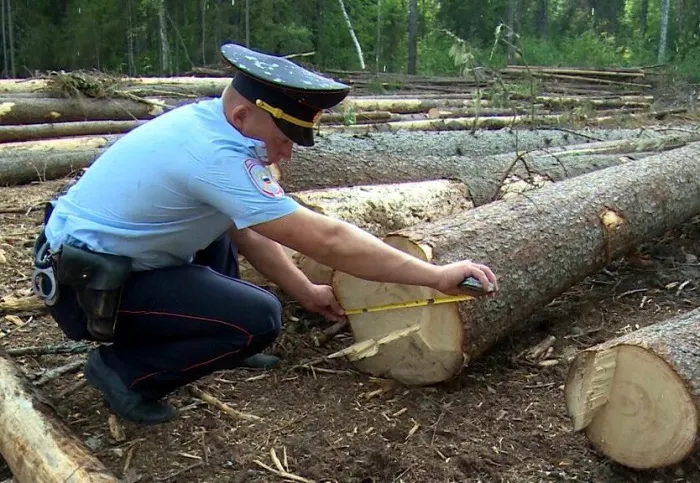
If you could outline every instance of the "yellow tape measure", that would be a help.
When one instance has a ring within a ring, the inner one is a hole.
[[[450,303],[475,299],[475,297],[467,295],[461,295],[459,296],[450,296],[446,297],[432,298],[416,301],[392,304],[356,309],[346,310],[344,315],[355,315],[364,313],[377,312],[391,310],[424,306],[448,303]]]

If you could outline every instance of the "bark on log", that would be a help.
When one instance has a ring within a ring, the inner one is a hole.
[[[501,292],[497,298],[348,316],[361,352],[352,356],[360,370],[377,376],[393,378],[405,384],[428,384],[446,380],[458,374],[464,360],[470,364],[502,338],[525,326],[530,316],[566,290],[639,244],[683,223],[700,212],[700,143],[688,146],[632,163],[613,167],[566,180],[529,193],[525,196],[496,202],[435,222],[417,225],[387,236],[386,242],[439,265],[466,259],[476,260],[491,266],[499,278]],[[442,295],[428,288],[371,282],[335,271],[332,286],[345,309],[359,309],[371,306],[422,299]],[[391,333],[396,337],[382,345],[377,343]]]
[[[522,125],[543,127],[561,124],[569,119],[567,115],[551,115],[532,116],[525,115],[465,117],[411,121],[401,121],[373,124],[366,124],[346,126],[334,126],[330,125],[318,127],[321,133],[337,132],[342,133],[350,133],[360,135],[366,135],[377,132],[416,131],[439,131],[481,129],[498,129]],[[595,120],[587,120],[591,123]]]
[[[364,111],[355,113],[354,117],[356,122],[377,121],[384,121],[397,120],[398,116],[388,111]],[[337,113],[328,113],[321,116],[320,123],[327,124],[342,123],[345,121],[346,117],[345,113],[339,112]]]
[[[114,89],[138,95],[147,95],[168,93],[172,95],[179,94],[194,96],[220,96],[223,90],[230,82],[230,78],[173,77],[160,78],[156,77],[136,78],[125,77],[118,79]],[[53,93],[58,96],[57,86],[49,79],[34,79],[0,79],[0,94],[31,93]]]
[[[621,163],[617,158],[585,157],[589,155],[627,153],[638,151],[660,151],[681,146],[687,140],[700,140],[697,134],[681,133],[647,139],[633,139],[618,141],[608,141],[545,149],[519,154],[511,153],[488,156],[405,156],[379,152],[375,154],[361,152],[345,153],[324,152],[319,150],[300,150],[294,154],[292,162],[281,164],[281,183],[287,192],[293,192],[334,187],[422,181],[434,179],[455,179],[468,185],[474,205],[480,205],[492,200],[506,174],[526,176],[528,172],[536,172],[555,181]],[[514,164],[515,159],[523,160]]]
[[[127,120],[123,121],[89,121],[67,122],[21,125],[12,125],[0,126],[0,143],[51,139],[65,137],[73,137],[93,135],[118,134],[125,133],[148,121],[146,120]]]
[[[642,107],[650,107],[654,100],[654,96],[622,96],[610,98],[592,98],[589,96],[536,96],[533,102],[549,107],[572,107],[588,105],[598,108]]]
[[[82,137],[0,144],[0,185],[28,183],[37,180],[43,180],[56,179],[76,171],[91,164],[107,146],[117,139],[117,136],[90,136]]]
[[[345,221],[361,228],[376,236],[411,226],[415,224],[453,215],[464,210],[472,208],[468,188],[461,182],[445,180],[424,181],[424,182],[314,190],[304,192],[290,193],[292,197],[307,208],[333,218]],[[304,273],[315,283],[330,284],[332,268],[299,254],[294,254],[293,258]]]
[[[474,107],[475,101],[470,98],[442,98],[434,99],[414,98],[384,99],[356,97],[345,100],[342,105],[343,109],[353,109],[356,111],[389,111],[395,113],[401,113],[405,114],[427,112],[429,109],[437,107],[441,108],[458,107]],[[491,101],[481,101],[479,106],[486,107],[491,107]]]
[[[317,138],[316,147],[295,150],[292,163],[284,163],[282,183],[288,192],[356,185],[422,181],[431,179],[450,178],[469,181],[468,173],[483,173],[497,179],[498,169],[487,170],[480,168],[484,156],[507,152],[516,148],[522,151],[544,148],[549,145],[553,153],[574,142],[585,142],[591,137],[608,138],[610,143],[627,137],[654,144],[656,138],[661,146],[669,136],[648,131],[643,134],[633,129],[593,129],[579,135],[574,132],[549,130],[531,130],[521,136],[507,130],[497,131],[425,133],[421,132],[380,134],[360,138],[338,134]],[[119,139],[120,135],[94,136],[0,144],[0,185],[21,183],[59,178],[88,165],[101,153],[108,144]],[[694,138],[694,133],[677,133],[678,143]],[[637,148],[629,148],[613,152],[633,151]],[[455,153],[469,153],[468,159]],[[32,157],[23,151],[34,150]],[[41,177],[34,165],[38,165],[42,173]],[[641,150],[657,150],[653,147]],[[468,164],[460,167],[460,161]],[[591,141],[590,146],[599,145]]]
[[[95,121],[142,120],[151,119],[178,105],[176,101],[165,99],[149,99],[145,102],[122,99],[56,99],[52,98],[22,99],[4,97],[0,99],[0,125],[40,124],[48,122]]]
[[[432,108],[428,110],[426,114],[429,119],[437,119],[465,117],[472,118],[476,116],[485,116],[489,117],[500,116],[511,116],[515,113],[524,114],[531,114],[530,108],[525,106],[518,106],[513,108],[484,108],[477,110],[474,108]],[[541,109],[542,105],[536,105],[534,113],[538,116],[547,115],[551,113]]]
[[[698,446],[698,432],[700,405],[700,309],[646,327],[579,352],[573,361],[565,386],[566,407],[576,432],[584,430],[587,437],[598,450],[616,462],[637,469],[660,468],[678,463],[687,458]]]
[[[3,401],[0,405],[0,452],[12,472],[14,480],[19,483],[103,482],[115,482],[119,481],[104,466],[55,414],[38,391],[31,387],[6,354],[0,352],[0,397]]]

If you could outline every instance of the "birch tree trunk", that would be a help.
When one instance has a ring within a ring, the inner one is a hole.
[[[418,34],[417,30],[418,26],[418,13],[417,0],[409,0],[409,17],[408,40],[408,69],[407,73],[415,75],[417,72],[417,50]]]
[[[16,78],[15,58],[14,37],[14,29],[13,24],[14,24],[12,12],[12,0],[6,0],[7,10],[7,19],[9,35],[10,66],[10,71],[12,78]]]
[[[3,57],[3,77],[7,77],[9,69],[8,68],[8,56],[7,41],[6,18],[6,10],[5,6],[6,0],[0,0],[0,22],[2,30]]]
[[[159,31],[161,51],[161,70],[166,75],[171,73],[170,64],[169,46],[167,34],[167,27],[165,15],[165,0],[159,0],[158,5]]]
[[[365,64],[363,55],[362,50],[353,28],[349,17],[346,10],[343,0],[338,0],[341,10],[354,44],[357,51],[359,62],[360,62],[361,70],[365,70]]]
[[[667,38],[668,32],[668,26],[670,10],[670,0],[662,0],[661,9],[662,7],[661,16],[661,27],[659,44],[658,57],[658,63],[664,63],[666,59]]]

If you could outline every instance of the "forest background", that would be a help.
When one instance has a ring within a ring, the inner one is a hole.
[[[700,82],[700,2],[689,0],[242,0],[0,0],[2,77],[28,77],[45,71],[91,69],[134,76],[183,75],[198,66],[220,65],[219,46],[226,41],[239,42],[265,52],[284,55],[307,54],[297,58],[321,70],[359,70],[430,75],[457,75],[461,71],[450,51],[456,36],[466,41],[473,65],[497,68],[509,64],[609,68],[665,65],[675,76],[689,82]]]

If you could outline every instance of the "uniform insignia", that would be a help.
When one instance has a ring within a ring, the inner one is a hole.
[[[246,171],[254,185],[258,188],[258,190],[266,196],[273,198],[278,198],[284,196],[284,191],[274,178],[268,168],[261,164],[258,160],[252,159],[247,159],[245,162]]]

